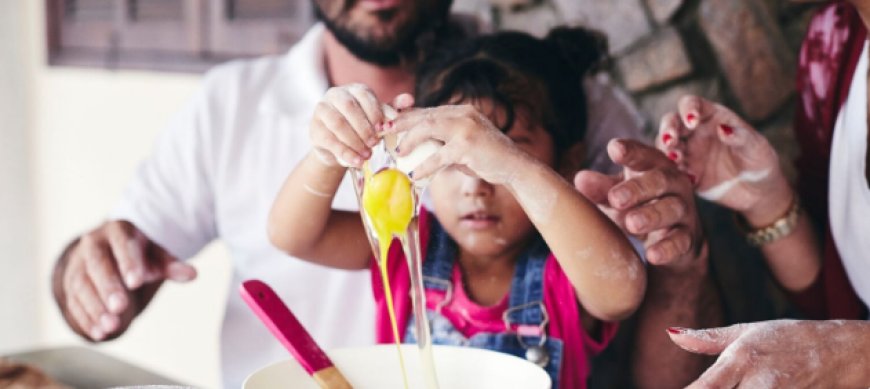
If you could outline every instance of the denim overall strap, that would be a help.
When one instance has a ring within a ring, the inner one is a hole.
[[[529,351],[528,359],[532,360],[538,357],[544,359],[547,355],[535,355],[535,353],[546,352],[541,349],[547,340],[546,332],[549,319],[543,302],[544,280],[544,270],[549,251],[548,247],[540,236],[536,236],[533,242],[517,263],[509,297],[509,306],[503,315],[506,327],[516,332],[519,343]]]
[[[457,244],[453,241],[433,215],[429,219],[429,237],[425,259],[422,265],[424,288],[442,291],[449,294],[452,288],[451,283],[451,278],[454,262],[458,254]]]

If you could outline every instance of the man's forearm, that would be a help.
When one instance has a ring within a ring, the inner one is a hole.
[[[681,349],[672,342],[665,331],[670,327],[705,328],[721,325],[723,320],[720,298],[708,274],[708,255],[706,247],[701,250],[693,270],[678,274],[665,267],[650,267],[648,271],[649,277],[647,296],[638,313],[638,324],[636,338],[636,347],[633,354],[632,367],[637,388],[674,388],[686,386],[699,376],[713,360],[709,357],[690,353]]]

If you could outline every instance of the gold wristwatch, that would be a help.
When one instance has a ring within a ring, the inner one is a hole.
[[[795,195],[792,205],[786,214],[767,226],[754,230],[749,227],[742,218],[738,217],[738,224],[743,230],[747,231],[745,236],[749,244],[756,247],[762,246],[777,240],[786,236],[793,232],[797,225],[801,209],[797,195]]]

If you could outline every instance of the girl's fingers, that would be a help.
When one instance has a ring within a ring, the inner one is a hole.
[[[384,121],[386,120],[382,105],[370,88],[362,84],[353,84],[346,89],[359,105],[366,116],[369,125],[364,131],[360,131],[361,129],[357,128],[358,132],[369,147],[373,147],[378,143],[377,131],[377,127],[382,126]]]
[[[377,144],[377,139],[373,125],[369,120],[368,114],[361,105],[361,103],[351,92],[350,88],[331,88],[327,95],[326,101],[333,106],[336,111],[343,117],[344,121],[348,123],[361,142],[370,148]],[[352,145],[351,146],[359,152],[363,151]],[[379,104],[374,107],[379,110]],[[358,94],[364,94],[362,91]]]
[[[347,167],[361,167],[364,160],[364,158],[354,150],[347,146],[343,141],[339,140],[334,132],[325,131],[318,131],[316,137],[313,141],[319,149],[325,150],[335,158],[340,165]],[[316,123],[315,126],[319,126],[326,127],[326,125],[319,122],[315,119]]]
[[[341,114],[332,106],[327,103],[321,102],[318,107],[319,114],[315,116],[322,123],[324,128],[346,147],[354,151],[357,156],[364,160],[370,157],[370,149],[363,141],[347,120],[345,116]],[[337,157],[345,158],[343,154],[335,153]],[[345,159],[345,161],[350,162],[349,160]]]
[[[415,180],[424,180],[429,178],[445,167],[453,164],[455,160],[453,148],[449,143],[420,163],[410,174],[411,178]]]
[[[410,94],[406,93],[403,93],[396,96],[393,101],[392,106],[398,110],[402,111],[409,108],[413,107],[415,101],[414,97]]]

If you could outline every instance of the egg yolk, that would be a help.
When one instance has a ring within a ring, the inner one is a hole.
[[[393,236],[398,236],[404,234],[413,216],[413,209],[412,186],[411,182],[405,174],[395,169],[386,169],[367,177],[362,197],[363,207],[382,246],[388,246]],[[382,260],[386,258],[386,254],[382,248],[381,256]]]

